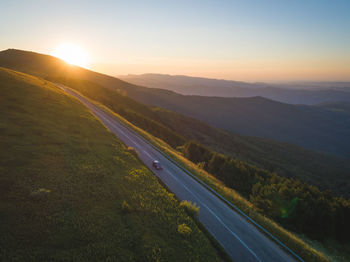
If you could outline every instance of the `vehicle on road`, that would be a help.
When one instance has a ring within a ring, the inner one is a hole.
[[[159,161],[158,160],[154,160],[152,166],[153,164],[153,167],[157,170],[162,170],[162,166],[161,166]]]

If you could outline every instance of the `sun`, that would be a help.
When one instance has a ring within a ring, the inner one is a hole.
[[[83,67],[87,67],[88,63],[88,56],[81,47],[75,44],[71,43],[65,43],[60,45],[54,50],[52,54],[57,57],[61,59],[70,64],[79,66]]]

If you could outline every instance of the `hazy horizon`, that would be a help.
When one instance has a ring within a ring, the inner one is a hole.
[[[268,0],[262,1],[223,1],[219,3],[210,1],[134,1],[126,3],[121,1],[61,1],[57,3],[39,0],[34,2],[6,1],[2,3],[0,20],[4,26],[0,30],[1,34],[0,49],[15,48],[59,56],[64,59],[81,52],[78,62],[88,69],[115,76],[119,75],[153,73],[179,75],[251,82],[330,81],[350,81],[350,19],[348,15],[350,1],[302,1],[284,2]],[[58,48],[70,43],[70,50]],[[72,49],[72,44],[78,48]]]
[[[286,84],[298,84],[325,83],[329,82],[330,83],[350,83],[350,78],[349,80],[339,81],[335,80],[333,81],[327,80],[321,81],[323,80],[284,80],[256,81],[252,81],[236,79],[219,78],[203,76],[199,76],[180,74],[159,73],[155,72],[144,72],[146,73],[134,74],[131,73],[127,74],[118,74],[110,75],[118,78],[123,77],[135,76],[150,75],[159,75],[173,77],[181,77],[198,78],[227,81],[243,82],[248,83],[268,83],[279,84],[277,83]]]

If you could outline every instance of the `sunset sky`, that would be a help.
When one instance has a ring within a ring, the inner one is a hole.
[[[5,0],[0,3],[0,50],[15,48],[51,54],[62,44],[71,43],[79,47],[89,60],[83,65],[93,70],[113,75],[151,73],[183,74],[187,75],[250,81],[330,80],[350,81],[350,1],[301,0],[289,1],[279,0],[217,1],[213,0],[183,1],[152,0],[144,1],[62,1],[37,0],[28,1]]]

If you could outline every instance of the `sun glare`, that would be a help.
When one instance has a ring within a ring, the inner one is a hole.
[[[81,47],[75,44],[69,43],[64,43],[59,46],[54,50],[53,55],[61,59],[70,64],[79,66],[83,67],[87,67],[88,63],[88,57],[87,55]]]

